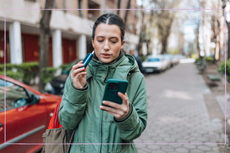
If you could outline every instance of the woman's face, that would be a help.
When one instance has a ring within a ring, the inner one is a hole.
[[[122,41],[121,43],[121,32],[119,27],[115,25],[108,25],[104,23],[102,23],[98,25],[95,30],[95,36],[93,40],[92,38],[92,44],[95,50],[96,55],[101,62],[104,63],[109,63],[116,59],[119,56],[120,50],[123,46],[125,42],[126,41]]]

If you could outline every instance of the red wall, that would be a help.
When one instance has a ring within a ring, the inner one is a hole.
[[[22,35],[24,52],[24,62],[30,62],[35,61],[39,62],[39,37],[38,35],[28,34],[23,33]],[[53,63],[52,56],[52,38],[50,38],[49,43],[49,66],[50,66],[54,65],[51,63]]]
[[[30,62],[35,61],[39,62],[39,36],[37,35],[32,34],[22,33],[22,45],[23,59],[24,61],[22,62]],[[72,40],[64,38],[62,40],[63,62],[64,64],[68,64],[78,58],[76,40]],[[52,51],[52,38],[50,38],[49,43],[49,66],[53,66]],[[0,31],[0,50],[4,51],[4,31]],[[6,63],[10,61],[8,60],[9,52],[9,42],[6,49],[8,52],[8,54],[6,56]],[[2,58],[0,55],[0,63],[4,63],[4,55]],[[6,35],[7,34],[8,39],[9,39],[9,35],[7,31]]]
[[[5,45],[4,31],[0,31],[0,51],[1,53],[0,54],[2,53],[3,53],[3,57],[0,55],[0,64],[1,62],[3,65],[4,61],[4,55],[5,57],[4,52],[4,43]],[[9,62],[8,57],[9,59],[8,55],[9,57],[8,51],[9,53],[9,42],[7,42],[8,39],[9,41],[9,35],[8,31],[6,31],[6,54],[5,52],[6,56],[6,62],[7,64]]]
[[[63,54],[63,62],[64,64],[68,64],[72,62],[73,61],[78,58],[77,51],[76,40],[71,40],[63,38],[62,40],[62,44],[63,50],[62,48]]]

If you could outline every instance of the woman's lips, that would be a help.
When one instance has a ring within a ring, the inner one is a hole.
[[[112,55],[109,54],[102,54],[103,58],[108,58]]]

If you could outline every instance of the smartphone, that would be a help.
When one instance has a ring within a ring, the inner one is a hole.
[[[122,99],[118,96],[118,92],[120,92],[124,94],[125,94],[128,84],[128,81],[127,80],[113,79],[108,79],[106,83],[105,91],[104,92],[103,101],[109,101],[114,102],[118,104],[122,104]],[[102,103],[102,105],[106,106],[106,105]]]

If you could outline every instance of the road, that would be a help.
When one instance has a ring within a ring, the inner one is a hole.
[[[148,109],[148,114],[147,127],[140,137],[134,141],[140,153],[220,153],[219,146],[214,143],[220,142],[224,143],[224,137],[217,141],[217,135],[213,128],[206,105],[205,104],[203,95],[211,92],[205,83],[202,77],[198,72],[194,64],[190,63],[180,64],[160,74],[151,74],[146,76],[147,103]],[[204,144],[209,143],[211,144]]]

